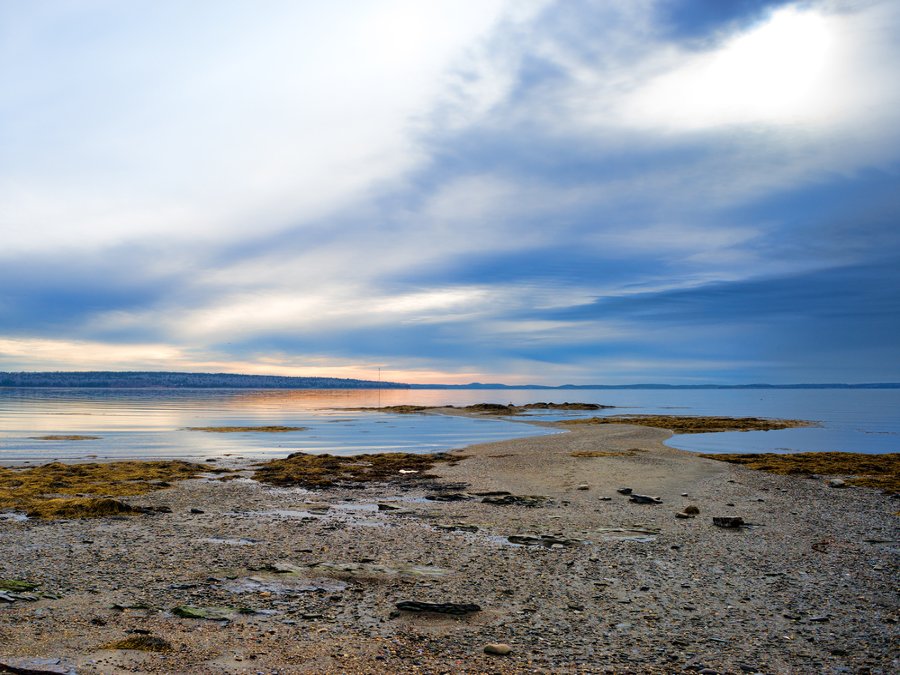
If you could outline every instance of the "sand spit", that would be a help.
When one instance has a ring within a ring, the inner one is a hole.
[[[466,455],[461,462],[435,462],[424,478],[307,489],[267,485],[250,479],[252,468],[225,476],[205,474],[123,500],[146,513],[87,519],[0,521],[0,662],[52,672],[103,673],[889,673],[898,672],[896,570],[900,541],[896,499],[873,488],[829,486],[830,477],[783,476],[704,458],[663,446],[670,432],[642,425],[586,425],[571,427],[569,433],[474,446],[450,455]]]

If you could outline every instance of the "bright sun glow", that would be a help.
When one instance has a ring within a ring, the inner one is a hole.
[[[662,126],[670,129],[689,130],[716,126],[759,122],[773,124],[812,120],[827,114],[832,93],[827,85],[826,74],[834,53],[834,32],[828,18],[816,12],[785,9],[772,15],[770,20],[749,32],[733,38],[716,50],[688,60],[675,69],[652,80],[629,99],[623,112],[628,122],[642,126]]]

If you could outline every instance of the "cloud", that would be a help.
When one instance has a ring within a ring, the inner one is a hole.
[[[274,1],[261,10],[245,2],[121,5],[5,6],[3,78],[13,84],[0,93],[0,197],[5,205],[0,217],[0,339],[35,342],[45,359],[7,342],[6,364],[83,363],[160,367],[324,374],[389,370],[400,380],[463,378],[526,381],[773,379],[830,369],[839,353],[861,373],[876,373],[892,352],[884,337],[897,307],[883,290],[900,284],[895,267],[900,96],[894,86],[900,13],[891,2],[718,3],[656,2],[367,2],[328,6]]]

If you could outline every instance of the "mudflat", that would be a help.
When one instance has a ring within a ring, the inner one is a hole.
[[[479,445],[448,454],[455,460],[398,470],[396,478],[337,483],[311,489],[253,481],[256,467],[231,465],[232,473],[205,472],[132,496],[116,497],[141,512],[85,519],[0,518],[0,661],[23,672],[131,673],[753,673],[887,673],[898,672],[896,569],[900,540],[896,498],[873,488],[836,486],[833,476],[776,475],[672,449],[662,444],[671,431],[627,424],[581,424],[554,435]]]

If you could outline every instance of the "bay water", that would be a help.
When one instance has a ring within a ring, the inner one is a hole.
[[[401,389],[379,390],[220,390],[0,388],[0,464],[42,463],[55,460],[83,460],[240,457],[258,459],[281,457],[296,451],[338,454],[381,452],[436,452],[484,442],[559,432],[522,422],[547,421],[592,415],[647,414],[752,416],[813,420],[817,427],[764,432],[735,432],[677,435],[667,441],[672,447],[701,452],[779,452],[834,451],[879,453],[900,452],[900,389],[564,390],[481,389],[477,390]],[[534,411],[515,419],[480,419],[435,415],[402,415],[349,409],[398,405],[468,405],[482,402],[524,404],[540,401],[597,403],[617,407],[598,411]],[[188,427],[265,425],[303,426],[307,430],[282,433],[243,432],[226,434],[189,431]],[[90,440],[56,441],[39,438],[57,435],[97,436]]]

